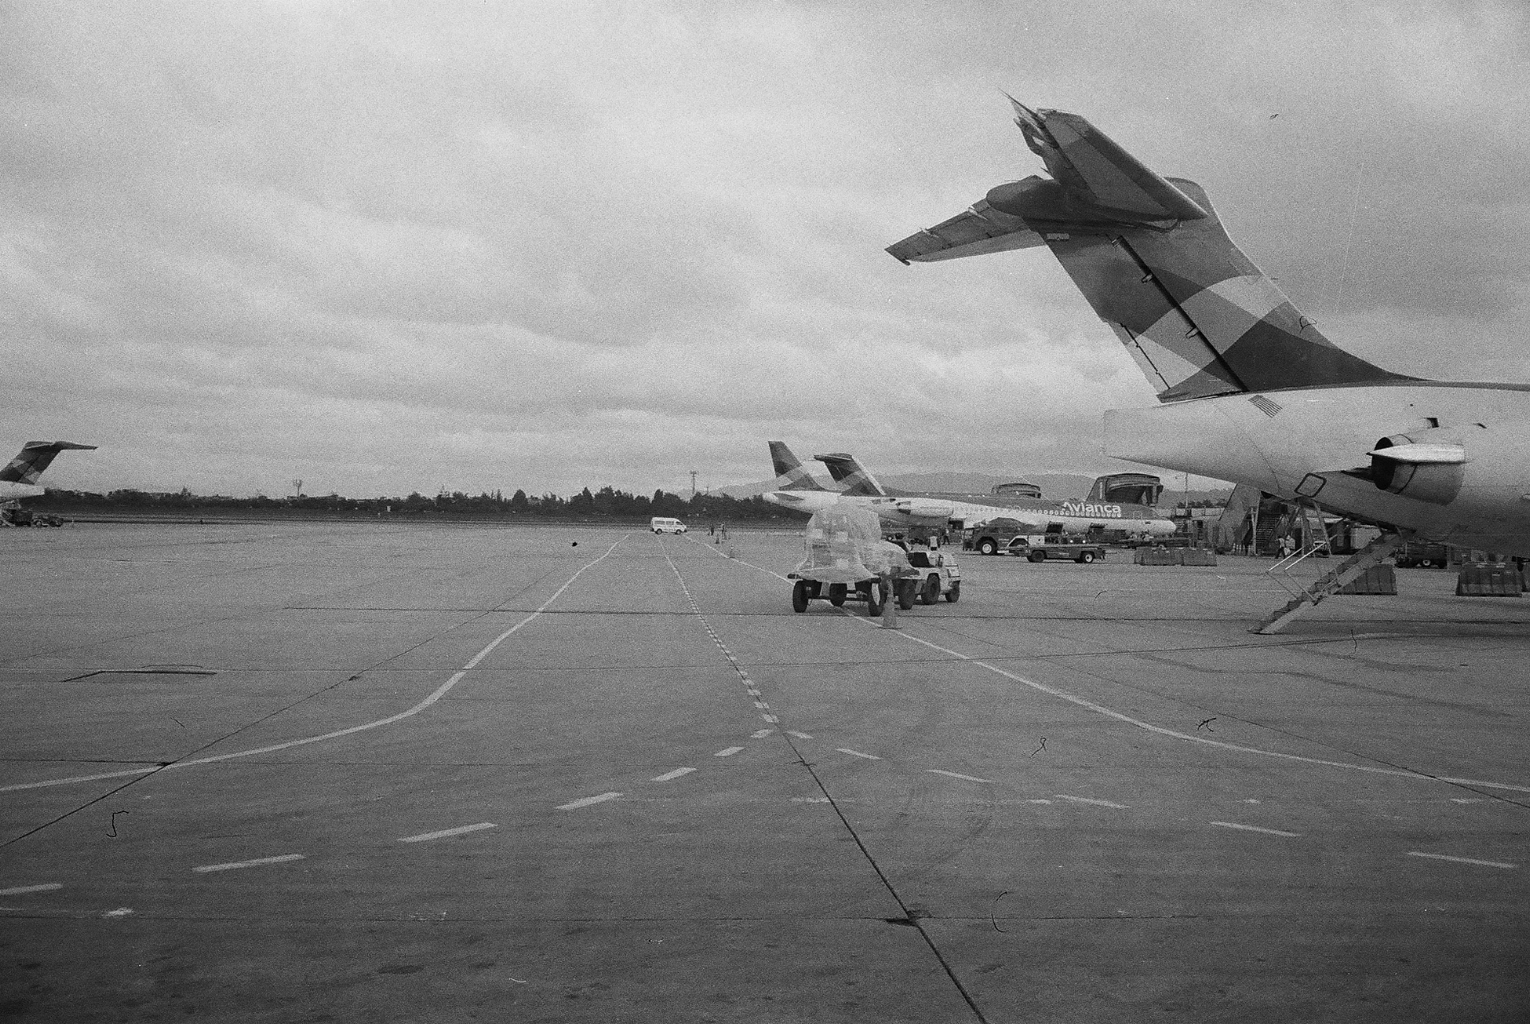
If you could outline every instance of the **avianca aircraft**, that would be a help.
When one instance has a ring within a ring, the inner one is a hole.
[[[984,496],[980,502],[969,496],[930,494],[891,495],[849,455],[839,454],[815,456],[826,464],[835,480],[845,485],[844,491],[827,490],[811,477],[783,441],[768,442],[777,476],[777,489],[763,495],[770,502],[811,512],[840,503],[860,505],[875,510],[884,522],[894,526],[941,525],[954,521],[970,527],[1002,516],[1032,525],[1037,533],[1044,532],[1051,523],[1062,523],[1065,529],[1085,532],[1096,522],[1106,529],[1163,536],[1174,532],[1174,524],[1149,509],[1105,501],[1076,503],[1077,515],[1065,514],[1066,503],[1000,496]],[[1135,515],[1138,510],[1149,513],[1144,516]]]
[[[0,500],[9,500],[40,495],[46,490],[36,482],[59,452],[65,450],[95,450],[97,446],[80,444],[67,441],[27,441],[17,456],[10,461],[0,472]]]
[[[1191,180],[1159,177],[1079,115],[1051,110],[1031,110],[1012,100],[1019,130],[1050,173],[998,185],[967,211],[887,248],[906,265],[1044,245],[1051,250],[1098,315],[1111,326],[1158,393],[1160,407],[1106,412],[1104,451],[1116,458],[1243,483],[1289,499],[1312,498],[1324,508],[1443,542],[1530,557],[1530,387],[1524,384],[1437,382],[1389,371],[1339,349],[1230,241],[1204,191]]]
[[[1065,532],[1083,534],[1095,529],[1125,532],[1132,535],[1167,536],[1175,533],[1177,525],[1150,506],[1108,500],[1102,486],[1108,477],[1097,479],[1088,498],[1080,501],[997,495],[977,495],[935,492],[889,492],[850,455],[841,453],[813,456],[826,465],[832,478],[844,487],[843,496],[863,495],[892,496],[900,513],[913,514],[923,518],[941,518],[943,512],[954,512],[958,506],[988,509],[990,513],[974,518],[945,514],[944,519],[960,519],[965,526],[979,525],[997,516],[1003,516],[1034,525],[1039,534],[1049,526],[1060,525]]]

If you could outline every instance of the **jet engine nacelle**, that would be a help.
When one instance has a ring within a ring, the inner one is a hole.
[[[912,517],[921,519],[942,520],[950,519],[954,512],[954,505],[949,502],[941,502],[919,501],[899,501],[896,506],[899,512]]]
[[[1378,488],[1413,499],[1446,506],[1458,496],[1464,483],[1467,458],[1464,445],[1458,440],[1444,438],[1436,428],[1409,435],[1395,435],[1380,439],[1370,453],[1371,461],[1369,476]]]

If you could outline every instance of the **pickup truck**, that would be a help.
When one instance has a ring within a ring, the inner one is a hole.
[[[1070,560],[1083,564],[1105,559],[1106,551],[1104,544],[1092,543],[1082,538],[1052,535],[1017,536],[1009,544],[1007,549],[1010,554],[1025,557],[1032,562],[1041,562],[1049,559]]]

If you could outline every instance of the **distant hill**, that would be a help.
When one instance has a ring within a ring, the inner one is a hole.
[[[889,489],[976,494],[989,494],[995,485],[1023,481],[1038,485],[1044,497],[1051,499],[1082,498],[1087,494],[1094,481],[1093,477],[1076,474],[1051,474],[1043,473],[1007,476],[973,473],[918,473],[881,476],[880,481]]]

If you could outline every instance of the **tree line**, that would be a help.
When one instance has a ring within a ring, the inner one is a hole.
[[[806,514],[767,502],[760,496],[738,499],[722,494],[698,494],[688,499],[658,488],[651,497],[622,491],[607,485],[593,492],[587,487],[567,498],[551,493],[535,496],[518,489],[507,499],[500,490],[473,495],[444,491],[432,497],[413,492],[403,497],[349,498],[338,494],[320,495],[234,497],[196,494],[185,488],[177,492],[149,492],[124,488],[104,494],[48,488],[42,497],[26,501],[29,506],[54,511],[156,511],[171,512],[298,511],[335,515],[453,515],[516,519],[641,521],[653,516],[675,517],[700,526],[716,523],[757,522],[802,522]]]

